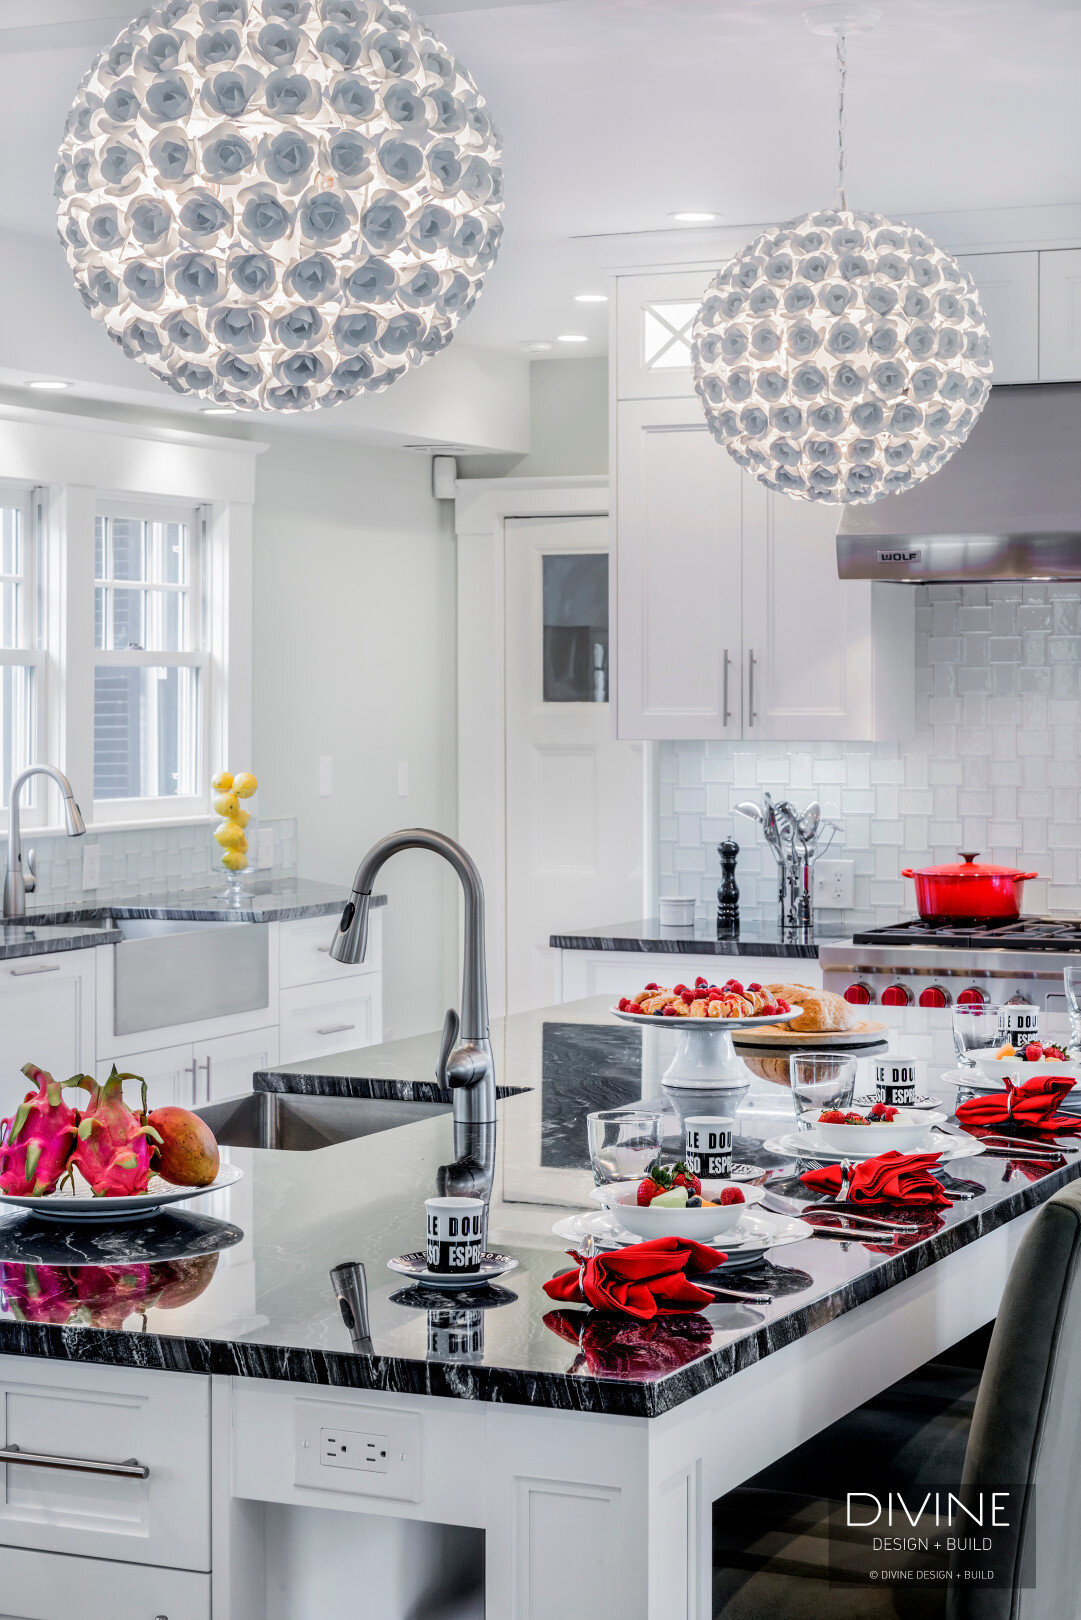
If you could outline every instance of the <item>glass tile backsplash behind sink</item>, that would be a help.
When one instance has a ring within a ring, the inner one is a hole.
[[[732,814],[735,803],[769,792],[803,805],[813,798],[844,821],[845,837],[829,853],[855,862],[855,910],[821,914],[847,928],[887,923],[914,907],[913,885],[899,876],[903,867],[955,860],[959,850],[980,852],[982,858],[1041,873],[1024,888],[1024,910],[1032,915],[1081,912],[1081,688],[1081,584],[997,583],[917,586],[916,735],[906,744],[702,742],[660,743],[660,893],[694,895],[699,916],[714,917],[719,870],[716,843],[733,836],[740,846],[737,874],[743,920],[776,917],[776,866],[755,824]]]
[[[68,905],[91,906],[98,894],[112,898],[158,895],[180,889],[205,888],[222,870],[211,865],[215,854],[220,854],[212,838],[212,822],[199,825],[163,825],[147,828],[107,831],[89,828],[85,838],[35,838],[32,829],[23,828],[24,849],[32,846],[36,850],[37,890],[27,901],[30,908]],[[294,878],[297,873],[297,824],[294,819],[260,820],[260,832],[269,827],[274,831],[274,868],[258,873],[259,878]],[[99,888],[89,891],[82,886],[83,848],[88,842],[101,845]],[[6,856],[6,840],[0,839],[0,860]]]

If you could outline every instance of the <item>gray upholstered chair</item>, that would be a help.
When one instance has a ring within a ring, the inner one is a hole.
[[[714,1516],[714,1620],[1078,1620],[1081,1615],[1081,1184],[1075,1183],[1039,1209],[1017,1253],[990,1340],[975,1336],[837,1423],[716,1504]],[[834,1542],[832,1575],[827,1572],[828,1520],[850,1488],[917,1491],[921,1484],[940,1488],[952,1484],[990,1491],[1029,1483],[1006,1579],[992,1586],[879,1587],[837,1581],[838,1547]],[[1019,1585],[1021,1566],[1032,1569],[1034,1585]]]

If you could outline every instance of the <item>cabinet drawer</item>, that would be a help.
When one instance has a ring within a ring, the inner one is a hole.
[[[287,1064],[371,1044],[381,1038],[380,978],[373,975],[349,978],[342,984],[327,983],[283,990],[280,999],[280,1061]]]
[[[381,968],[381,908],[372,908],[369,919],[368,948],[364,963],[353,967],[335,962],[330,958],[330,948],[339,920],[337,916],[312,918],[286,922],[280,925],[280,981],[283,988],[339,980],[345,976],[377,971]]]
[[[210,1575],[178,1570],[6,1548],[0,1555],[1,1582],[0,1609],[14,1620],[124,1620],[210,1620]]]
[[[145,1479],[5,1462],[0,1469],[0,1544],[133,1563],[151,1563],[206,1571],[210,1566],[209,1503],[210,1474],[209,1379],[195,1375],[45,1362],[30,1358],[0,1357],[0,1442],[5,1448],[94,1462],[121,1463],[134,1459],[149,1470]],[[0,1614],[7,1598],[0,1584]]]

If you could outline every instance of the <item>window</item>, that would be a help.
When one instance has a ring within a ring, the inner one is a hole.
[[[3,805],[8,806],[12,781],[30,762],[36,753],[40,726],[41,687],[40,650],[38,503],[31,490],[0,485],[0,785]],[[26,801],[32,810],[35,800],[31,794]]]
[[[701,301],[672,303],[648,303],[643,307],[642,316],[643,362],[646,370],[689,368],[691,362],[691,347],[693,327]]]
[[[543,555],[543,701],[608,703],[608,553],[578,553],[551,553]]]
[[[95,522],[93,710],[93,770],[95,803],[104,807],[107,819],[117,819],[125,802],[125,810],[145,815],[156,807],[175,813],[183,800],[194,801],[202,794],[207,668],[204,593],[204,525],[199,511],[109,504],[99,507]]]

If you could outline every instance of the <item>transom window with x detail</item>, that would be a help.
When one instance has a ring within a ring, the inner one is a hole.
[[[690,302],[666,302],[648,303],[643,306],[643,365],[648,370],[689,368],[691,363],[692,329],[701,301]]]

